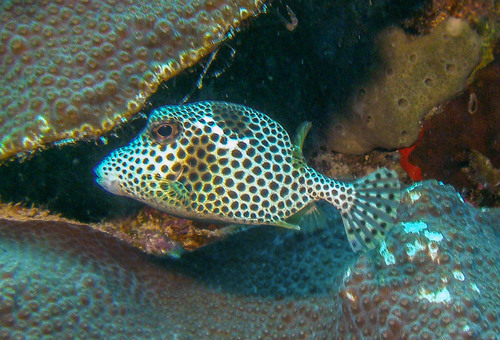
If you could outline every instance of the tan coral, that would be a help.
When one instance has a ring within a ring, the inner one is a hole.
[[[245,19],[258,13],[263,4],[262,0],[147,1],[143,0],[84,0],[63,2],[58,0],[34,1],[2,1],[0,10],[0,159],[9,157],[21,151],[33,150],[47,143],[63,140],[67,141],[99,136],[119,123],[128,119],[142,107],[149,95],[153,93],[161,81],[168,79],[195,63],[218,45],[230,28],[236,27]]]
[[[378,52],[382,60],[382,64],[377,64],[372,78],[365,84],[360,86],[356,95],[351,98],[345,109],[347,117],[336,121],[331,125],[328,145],[335,151],[350,153],[362,153],[378,147],[390,149],[396,149],[412,145],[417,139],[420,132],[420,122],[431,109],[462,90],[468,77],[480,60],[481,54],[481,38],[464,20],[451,18],[434,29],[430,35],[411,37],[398,28],[391,28],[381,33],[377,40]]]

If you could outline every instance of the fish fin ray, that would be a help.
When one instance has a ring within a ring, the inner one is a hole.
[[[331,214],[325,210],[325,206],[319,206],[320,202],[314,201],[308,204],[303,208],[294,214],[286,220],[289,223],[301,226],[301,231],[309,232],[314,230],[323,229],[327,227],[332,223],[331,218]]]
[[[374,248],[383,237],[389,228],[394,224],[400,195],[400,186],[397,174],[393,171],[384,168],[382,168],[354,182],[349,184],[354,191],[354,201],[346,208],[341,208],[341,214],[350,245],[354,252],[364,249],[369,249]],[[357,241],[354,245],[352,241]],[[356,243],[361,241],[361,245]]]
[[[164,199],[168,200],[170,204],[176,205],[181,204],[185,206],[189,205],[191,201],[189,193],[185,187],[182,183],[178,181],[174,181],[163,178],[157,174],[155,177],[159,184],[160,189],[164,192]]]
[[[312,125],[312,123],[308,121],[304,121],[306,122],[301,123],[296,132],[295,136],[293,140],[293,143],[296,149],[296,151],[300,156],[299,158],[303,157],[303,145],[306,137]]]
[[[299,225],[294,224],[290,223],[287,222],[282,220],[277,220],[279,221],[274,221],[271,223],[268,224],[273,225],[289,229],[298,230],[300,230],[301,229]]]
[[[363,244],[364,244],[362,239],[360,235],[359,234],[355,232],[355,229],[356,223],[354,219],[347,219],[345,220],[343,219],[345,229],[349,245],[350,245],[353,252],[357,252],[362,250],[364,249]]]

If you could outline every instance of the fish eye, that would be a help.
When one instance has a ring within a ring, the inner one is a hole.
[[[158,122],[153,125],[150,130],[152,135],[157,142],[163,144],[168,143],[174,140],[178,136],[180,131],[179,126],[176,122],[168,121],[170,122]]]
[[[161,125],[161,126],[157,128],[156,133],[160,136],[164,138],[167,138],[171,136],[173,132],[173,129],[171,125],[167,124],[163,125]]]

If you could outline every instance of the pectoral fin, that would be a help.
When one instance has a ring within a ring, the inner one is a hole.
[[[160,175],[156,175],[155,179],[159,184],[159,188],[163,193],[163,200],[167,202],[169,205],[182,206],[186,206],[190,204],[191,200],[189,196],[189,193],[182,183],[178,181],[174,180],[162,179]]]

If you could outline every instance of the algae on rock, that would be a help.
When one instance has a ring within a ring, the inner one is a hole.
[[[481,58],[481,38],[469,25],[465,20],[451,18],[436,27],[429,35],[412,37],[399,28],[392,27],[382,32],[376,40],[377,50],[380,56],[382,65],[378,62],[372,76],[365,84],[360,85],[344,108],[333,114],[334,119],[329,129],[328,144],[332,150],[347,153],[363,153],[378,147],[392,149],[410,146],[419,138],[420,122],[433,107],[443,102],[462,90],[468,77]]]

